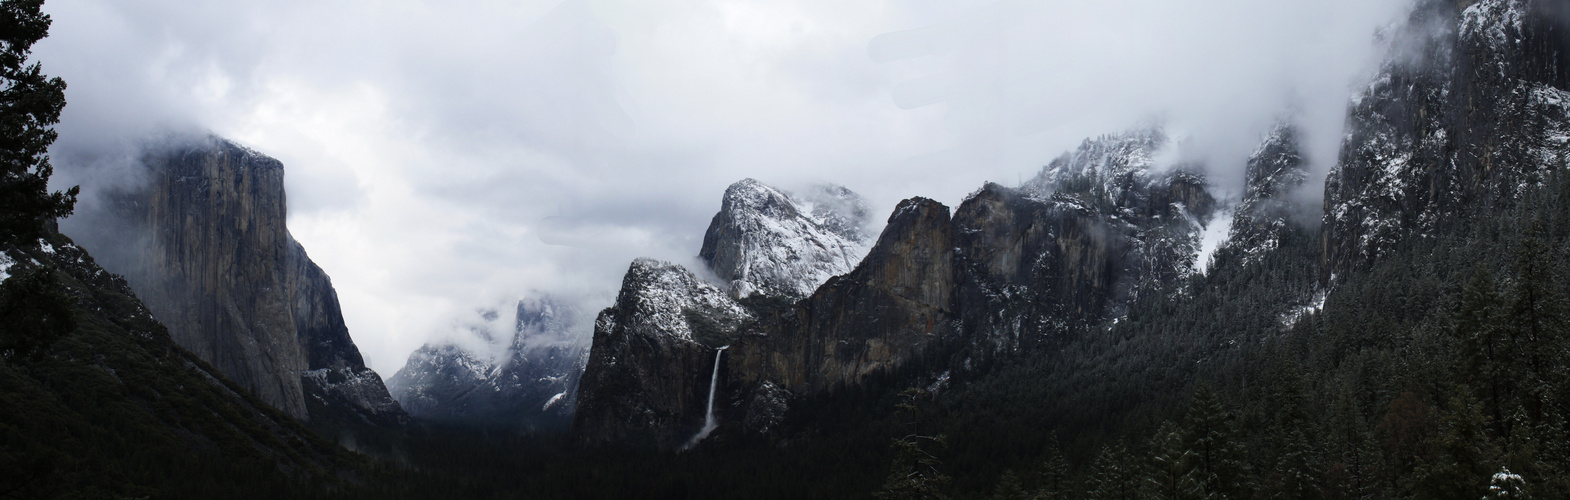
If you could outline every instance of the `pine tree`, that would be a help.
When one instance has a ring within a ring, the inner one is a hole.
[[[64,193],[49,193],[47,184],[53,171],[46,152],[57,136],[52,129],[65,105],[63,80],[44,76],[38,63],[27,65],[32,45],[47,35],[51,19],[41,12],[42,0],[2,0],[0,4],[0,260],[14,261],[9,253],[19,247],[37,248],[39,240],[47,235],[46,222],[72,213],[78,188],[74,187]],[[34,357],[56,340],[75,328],[70,299],[65,293],[51,267],[18,263],[9,269],[14,275],[0,287],[0,358]]]
[[[1026,491],[1018,475],[1012,470],[1007,470],[1001,476],[992,498],[994,500],[1028,500],[1030,496]]]
[[[45,235],[45,221],[71,214],[79,189],[75,186],[63,192],[48,192],[48,182],[53,170],[46,152],[58,135],[53,129],[65,104],[64,94],[65,84],[61,79],[44,76],[38,63],[27,65],[32,46],[47,35],[52,20],[41,12],[42,0],[4,0],[0,5],[0,247],[12,245],[31,245]]]
[[[1241,498],[1247,496],[1245,484],[1245,465],[1231,435],[1233,416],[1210,386],[1203,384],[1198,387],[1191,401],[1184,429],[1186,449],[1191,451],[1195,475],[1207,498]]]
[[[1279,498],[1303,499],[1318,498],[1322,491],[1319,479],[1319,469],[1314,450],[1305,433],[1300,429],[1290,429],[1282,445],[1282,453],[1274,469],[1273,481],[1270,490]]]
[[[70,297],[66,295],[56,276],[54,267],[32,267],[0,283],[0,360],[34,359],[57,340],[76,328]]]
[[[1360,499],[1373,498],[1377,491],[1382,463],[1380,455],[1374,445],[1375,439],[1357,406],[1354,385],[1344,384],[1332,411],[1329,429],[1329,446],[1333,463],[1327,465],[1325,487],[1328,498]]]
[[[1039,478],[1040,487],[1033,499],[1037,500],[1065,500],[1072,497],[1069,474],[1069,466],[1062,452],[1057,435],[1053,434],[1049,442],[1047,451],[1048,457],[1042,465]]]
[[[952,479],[940,470],[941,462],[929,449],[942,449],[946,444],[944,436],[929,436],[910,435],[894,440],[893,445],[896,456],[891,467],[890,473],[881,487],[874,495],[876,498],[890,500],[943,500],[949,497],[943,492]]]
[[[1463,386],[1450,401],[1443,423],[1445,433],[1436,438],[1432,444],[1435,451],[1435,459],[1419,468],[1417,476],[1416,493],[1419,498],[1470,500],[1483,497],[1494,470],[1490,464],[1495,463],[1499,455],[1485,435],[1485,419],[1480,406]]]
[[[1512,331],[1525,366],[1512,371],[1524,393],[1522,402],[1529,418],[1535,423],[1540,420],[1554,397],[1554,385],[1561,371],[1555,352],[1562,352],[1563,337],[1557,333],[1563,331],[1564,313],[1564,299],[1551,284],[1553,265],[1543,242],[1544,232],[1542,221],[1533,221],[1521,238],[1512,270],[1517,284],[1512,297],[1510,311]]]
[[[1173,422],[1167,421],[1156,431],[1150,444],[1151,454],[1150,468],[1144,482],[1144,491],[1149,498],[1173,500],[1203,498],[1203,488],[1196,477],[1194,465],[1195,456],[1184,441],[1182,432]]]
[[[1505,330],[1503,307],[1492,273],[1479,265],[1463,290],[1461,306],[1458,311],[1454,333],[1457,343],[1458,374],[1462,380],[1475,380],[1480,388],[1485,412],[1496,433],[1508,439],[1510,428],[1507,410],[1513,406],[1514,379],[1508,367],[1508,360],[1513,359],[1514,346]]]
[[[935,453],[946,447],[946,437],[942,435],[924,435],[920,432],[927,399],[931,396],[924,390],[911,388],[901,392],[897,408],[909,430],[908,434],[893,440],[892,446],[895,454],[888,477],[874,496],[881,499],[894,500],[926,499],[939,500],[948,498],[944,491],[952,479],[940,470],[942,463]]]
[[[1495,473],[1491,479],[1487,495],[1482,498],[1486,500],[1496,499],[1525,500],[1530,498],[1525,480],[1520,475],[1512,473],[1508,468],[1501,468],[1499,472]]]
[[[1123,443],[1120,442],[1110,447],[1104,447],[1094,461],[1090,470],[1087,497],[1096,500],[1135,500],[1140,498],[1140,482],[1144,475]]]

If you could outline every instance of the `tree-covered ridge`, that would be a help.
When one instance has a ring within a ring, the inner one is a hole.
[[[973,494],[993,492],[1006,499],[1016,486],[998,469],[1007,468],[1046,499],[1067,491],[1075,498],[1486,498],[1518,490],[1537,498],[1564,498],[1570,487],[1570,329],[1570,268],[1570,175],[1559,174],[1503,215],[1479,213],[1447,225],[1445,234],[1411,241],[1367,272],[1343,278],[1318,307],[1299,312],[1266,291],[1314,284],[1312,268],[1295,272],[1302,278],[1255,280],[1253,268],[1220,267],[1190,299],[1161,307],[1161,322],[1142,322],[1138,313],[1103,337],[1088,336],[1065,350],[1065,358],[1088,357],[1066,366],[1036,361],[1000,370],[944,398],[952,443],[979,438],[978,454],[948,456],[950,467],[986,470],[991,482],[955,481]],[[1072,457],[1068,481],[1048,480],[1059,452]],[[1299,261],[1280,258],[1312,247],[1310,239],[1274,251],[1278,263]],[[1001,426],[977,419],[983,407],[995,415],[1021,415]],[[1060,450],[1052,435],[1068,436]]]
[[[5,299],[7,339],[23,334],[33,338],[26,353],[17,352],[0,361],[0,498],[269,498],[313,496],[351,485],[365,470],[363,459],[320,437],[253,396],[206,363],[175,344],[120,277],[101,270],[85,252],[57,232],[29,251],[12,248],[7,254],[20,258],[0,289]],[[39,339],[37,328],[19,332],[18,311],[38,302],[16,300],[13,292],[22,286],[37,287],[29,293],[63,297],[73,328]]]

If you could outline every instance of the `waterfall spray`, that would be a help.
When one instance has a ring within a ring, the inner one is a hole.
[[[707,403],[707,407],[704,426],[681,448],[684,451],[693,447],[698,443],[710,435],[717,426],[713,411],[715,395],[717,388],[718,371],[722,353],[730,346],[726,345],[717,349],[713,368],[711,376],[711,384]]]

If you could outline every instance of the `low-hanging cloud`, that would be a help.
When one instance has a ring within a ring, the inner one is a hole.
[[[1185,159],[1206,159],[1218,181],[1240,183],[1242,163],[1267,127],[1294,109],[1311,144],[1308,156],[1321,170],[1333,162],[1348,94],[1378,56],[1372,33],[1401,13],[1401,0],[1255,0],[1056,2],[973,1],[757,2],[716,0],[481,2],[276,1],[196,4],[172,1],[52,0],[44,6],[56,23],[34,57],[70,85],[55,155],[61,183],[81,184],[89,193],[135,181],[135,146],[174,133],[210,130],[284,161],[293,234],[332,277],[352,333],[373,368],[390,375],[418,345],[434,337],[451,338],[479,308],[495,307],[530,289],[579,299],[585,312],[607,307],[631,258],[647,256],[691,264],[726,185],[747,176],[790,188],[821,181],[842,184],[865,195],[879,214],[907,196],[923,195],[953,204],[985,181],[1018,182],[1085,137],[1118,131],[1159,115],[1183,138]]]

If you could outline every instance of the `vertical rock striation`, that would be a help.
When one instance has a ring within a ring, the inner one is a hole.
[[[114,195],[106,213],[85,214],[84,244],[103,250],[105,267],[124,275],[160,321],[167,325],[173,339],[270,404],[301,420],[320,416],[395,425],[407,419],[375,373],[366,367],[346,328],[331,281],[288,233],[282,163],[214,136],[149,151],[143,158],[149,178],[144,187]]]
[[[954,291],[954,240],[948,207],[927,198],[913,198],[900,203],[868,256],[850,274],[834,277],[765,328],[748,330],[733,349],[732,367],[739,379],[751,383],[771,382],[791,392],[819,392],[859,382],[874,372],[895,367],[921,353],[926,346],[952,337],[956,307]]]
[[[573,428],[580,441],[596,444],[634,443],[674,450],[703,426],[711,371],[724,373],[723,362],[716,370],[714,350],[730,343],[741,328],[756,318],[719,288],[702,281],[682,266],[641,258],[631,264],[614,305],[601,312],[596,321],[592,347],[580,386]]]
[[[1441,225],[1461,220],[1471,209],[1508,206],[1524,189],[1541,184],[1547,172],[1566,167],[1570,131],[1570,32],[1552,11],[1564,8],[1558,0],[1483,0],[1467,3],[1427,0],[1420,2],[1405,26],[1395,33],[1390,54],[1377,78],[1354,98],[1349,113],[1347,135],[1338,165],[1332,170],[1325,186],[1325,211],[1322,238],[1325,276],[1364,268],[1404,239],[1431,233]]]

